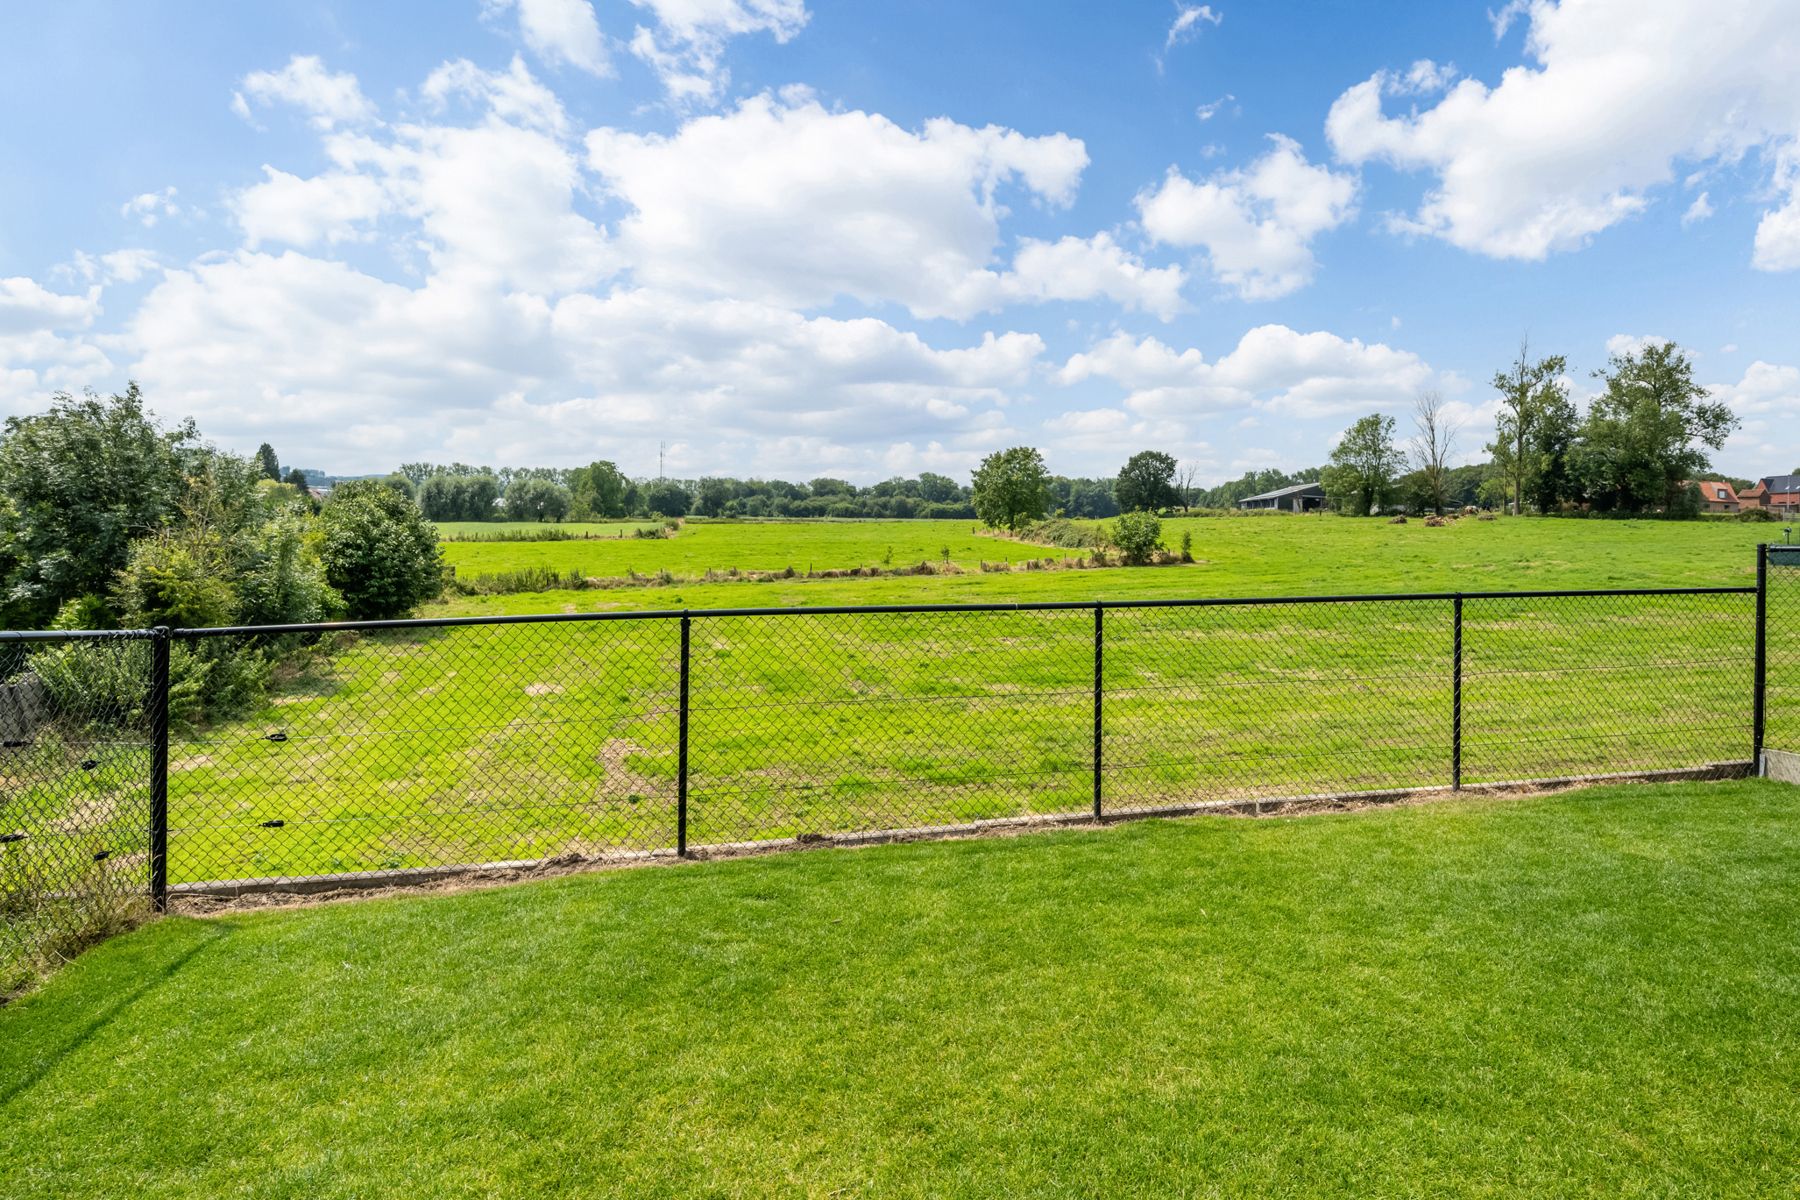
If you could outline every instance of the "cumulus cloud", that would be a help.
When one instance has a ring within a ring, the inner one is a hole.
[[[1620,333],[1608,338],[1604,346],[1609,356],[1626,356],[1640,354],[1648,347],[1663,345],[1673,340],[1659,335],[1635,335]]]
[[[720,62],[728,40],[748,34],[767,33],[783,44],[799,33],[809,19],[803,0],[632,0],[633,4],[654,18],[654,26],[638,26],[631,40],[630,50],[656,73],[673,101],[683,104],[710,104],[719,98],[730,75]]]
[[[1008,190],[1028,201],[1056,208],[1070,202],[1088,158],[1082,142],[1059,133],[1033,137],[994,125],[975,129],[941,117],[910,131],[875,113],[828,111],[809,97],[749,98],[732,112],[695,118],[667,137],[604,128],[587,135],[589,165],[629,212],[617,225],[619,242],[638,281],[662,288],[747,297],[796,307],[820,306],[840,297],[901,304],[918,316],[965,317],[1015,297],[1067,288],[1038,274],[1006,281],[993,267]],[[1146,270],[1106,238],[1075,247],[1029,248],[1034,256],[1078,260],[1098,288],[1144,288],[1144,307],[1166,310],[1170,275]]]
[[[1247,167],[1222,171],[1196,182],[1172,167],[1159,187],[1139,193],[1136,203],[1144,230],[1158,243],[1203,249],[1213,276],[1245,299],[1269,299],[1286,295],[1310,283],[1317,266],[1309,244],[1317,235],[1343,224],[1355,213],[1356,177],[1309,163],[1297,142],[1282,135],[1271,135],[1272,149]]]
[[[1759,360],[1752,362],[1737,382],[1710,385],[1711,398],[1728,404],[1743,424],[1728,440],[1722,452],[1751,475],[1787,473],[1800,461],[1800,431],[1792,416],[1800,410],[1800,367],[1774,364]]]
[[[551,65],[568,65],[600,77],[611,75],[612,67],[598,21],[589,0],[486,0],[486,13],[494,17],[516,9],[520,34],[526,45],[544,62]]]
[[[280,70],[255,72],[245,76],[233,98],[232,109],[248,121],[252,115],[251,105],[287,104],[307,113],[315,128],[326,130],[342,125],[354,125],[373,120],[377,111],[363,94],[355,76],[347,72],[333,73],[327,70],[319,57],[296,55]]]
[[[365,235],[364,225],[380,215],[385,205],[382,187],[376,180],[349,172],[332,172],[309,178],[299,177],[264,164],[265,181],[237,192],[230,206],[251,247],[268,240],[299,246],[339,242]]]
[[[1779,154],[1775,180],[1777,187],[1787,195],[1784,204],[1765,213],[1759,222],[1754,241],[1752,265],[1758,269],[1771,272],[1800,269],[1800,148],[1791,143]]]
[[[1393,408],[1406,404],[1417,390],[1442,381],[1435,371],[1414,353],[1321,331],[1302,333],[1274,323],[1250,329],[1225,357],[1210,363],[1196,347],[1179,351],[1154,338],[1137,339],[1122,332],[1067,360],[1055,377],[1066,386],[1099,377],[1125,388],[1124,408],[1149,417],[1189,417],[1229,411],[1260,409],[1298,418],[1339,416],[1375,408]]]
[[[1791,84],[1800,71],[1800,9],[1788,0],[1742,0],[1728,15],[1685,0],[1561,0],[1508,4],[1494,19],[1499,35],[1520,15],[1530,19],[1526,50],[1533,62],[1506,70],[1497,86],[1463,78],[1434,105],[1391,117],[1384,111],[1383,95],[1412,89],[1386,70],[1344,92],[1331,107],[1326,130],[1337,157],[1351,165],[1378,161],[1436,176],[1415,212],[1396,217],[1393,228],[1433,236],[1486,256],[1534,260],[1576,247],[1648,206],[1654,189],[1674,179],[1683,163],[1737,160],[1752,150],[1790,151],[1800,130],[1800,93]],[[1800,210],[1794,207],[1791,179],[1784,184],[1789,204],[1766,217],[1767,239],[1759,228],[1755,265],[1774,270],[1800,264]]]
[[[41,402],[43,391],[77,389],[98,373],[111,371],[111,363],[87,335],[101,311],[101,287],[95,284],[79,294],[57,293],[26,277],[0,278],[0,411],[13,411],[36,399]]]

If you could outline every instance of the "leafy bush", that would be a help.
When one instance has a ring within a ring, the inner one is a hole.
[[[357,620],[401,616],[442,590],[443,565],[434,527],[425,520],[418,507],[377,481],[356,481],[339,486],[322,509],[318,522],[322,537],[320,553],[328,582],[342,597],[349,615]]]
[[[1161,544],[1161,521],[1153,514],[1141,511],[1124,513],[1113,521],[1112,540],[1121,553],[1126,565],[1145,565],[1152,561]]]
[[[153,648],[147,640],[120,643],[84,641],[59,644],[33,655],[30,666],[43,682],[58,711],[121,727],[141,727],[146,723]],[[176,642],[170,649],[170,720],[188,725],[241,714],[259,705],[266,693],[272,664],[263,650],[227,638]]]
[[[223,548],[216,535],[205,529],[178,532],[166,532],[135,541],[113,587],[114,606],[125,626],[143,628],[162,626],[189,628],[231,624],[238,608],[238,597],[227,573]]]
[[[1067,548],[1090,548],[1104,543],[1105,539],[1098,529],[1063,518],[1055,518],[1028,525],[1020,529],[1016,535],[1020,540]]]
[[[1738,511],[1735,517],[1737,521],[1750,523],[1769,522],[1774,522],[1781,519],[1778,514],[1767,508],[1753,507],[1755,508],[1743,508]]]

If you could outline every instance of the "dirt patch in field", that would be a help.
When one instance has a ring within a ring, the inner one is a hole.
[[[526,695],[537,696],[560,694],[565,692],[564,686],[559,684],[539,682],[528,685],[523,689]]]

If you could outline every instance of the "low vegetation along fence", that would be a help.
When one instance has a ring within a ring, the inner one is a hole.
[[[1033,819],[1124,816],[1219,804],[1669,771],[1745,772],[1766,740],[1800,750],[1800,690],[1778,668],[1800,669],[1800,581],[1800,562],[1776,550],[1753,587],[581,614],[251,628],[1,634],[0,903],[11,970],[94,936],[133,902],[165,906],[170,896],[420,877],[453,870]],[[182,682],[237,658],[275,663],[247,716],[197,717]]]

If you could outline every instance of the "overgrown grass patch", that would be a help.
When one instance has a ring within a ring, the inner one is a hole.
[[[684,1196],[1791,1195],[1800,1185],[1800,938],[1800,826],[1792,787],[1746,783],[1616,787],[1521,800],[1477,800],[1322,817],[1164,822],[994,840],[826,852],[579,877],[495,890],[156,924],[103,946],[0,1016],[0,1193],[10,1197]]]

